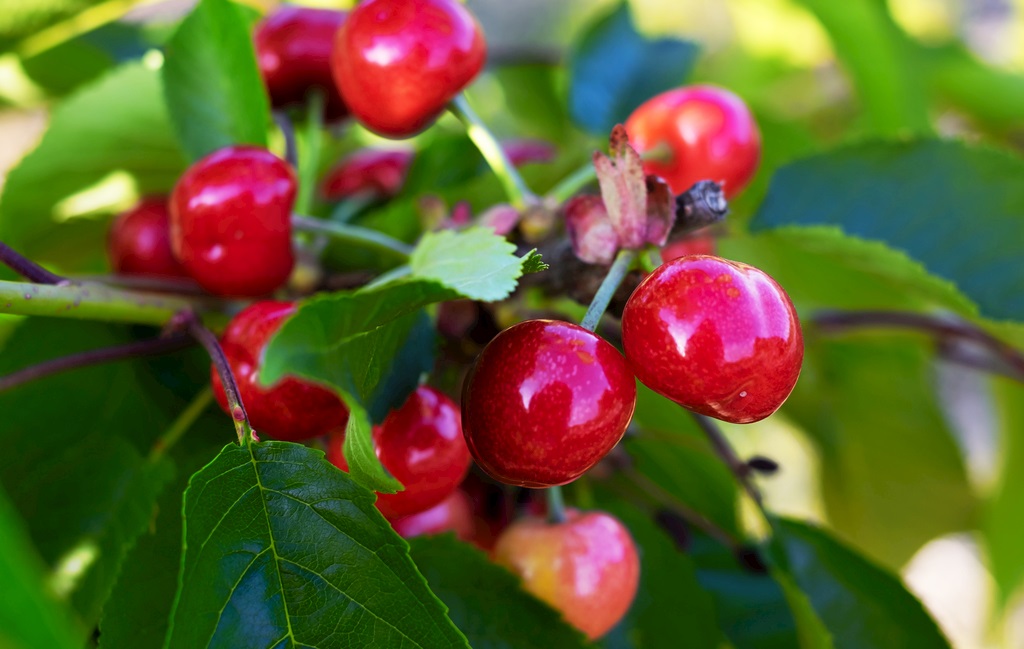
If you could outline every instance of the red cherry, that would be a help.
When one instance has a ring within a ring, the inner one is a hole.
[[[639,582],[639,560],[635,544],[627,529],[613,516],[600,512],[580,512],[568,510],[565,523],[552,524],[540,519],[527,518],[514,522],[499,538],[494,550],[494,559],[520,576],[525,589],[560,612],[566,620],[581,630],[592,640],[603,636],[627,613],[635,597]]]
[[[334,82],[330,66],[330,60],[335,34],[345,20],[346,12],[295,6],[282,5],[262,20],[256,27],[254,41],[259,67],[274,107],[305,103],[310,88],[319,88],[325,93],[324,119],[333,121],[345,116],[347,110]]]
[[[643,163],[646,173],[660,176],[666,180],[676,194],[683,193],[697,181],[706,179],[722,183],[727,199],[737,195],[752,179],[759,163],[761,146],[759,129],[746,104],[735,94],[715,86],[697,85],[674,89],[653,97],[635,110],[625,123],[631,144],[643,153],[665,143],[671,153],[670,161],[648,160]]]
[[[174,257],[171,249],[169,229],[169,215],[166,197],[150,197],[142,200],[130,210],[119,215],[111,225],[108,236],[107,248],[111,266],[115,272],[127,275],[185,278],[190,276]]]
[[[239,392],[253,428],[260,434],[287,441],[303,441],[325,434],[334,429],[344,426],[348,418],[348,411],[343,402],[332,392],[316,385],[296,378],[286,378],[268,389],[257,383],[264,350],[270,338],[296,309],[293,303],[264,301],[252,304],[236,315],[229,324],[221,339],[221,345],[238,385]],[[211,366],[211,382],[216,399],[223,409],[230,414],[224,390],[216,370]]]
[[[473,540],[476,530],[471,504],[467,495],[460,490],[456,490],[438,504],[424,511],[393,521],[392,525],[396,532],[406,539],[424,535],[433,535],[453,531],[458,539],[469,542]]]
[[[455,0],[368,0],[357,5],[337,33],[331,62],[335,80],[353,115],[369,129],[387,137],[400,138],[412,136],[429,126],[459,92],[473,80],[482,68],[486,54],[485,41],[480,27],[470,12]]]
[[[296,192],[296,178],[289,165],[265,149],[247,146],[235,146],[218,150],[192,165],[176,183],[170,202],[172,250],[193,277],[205,289],[213,294],[233,296],[261,296],[281,286],[288,278],[294,263],[291,238],[291,212]]]
[[[464,434],[473,457],[484,471],[500,482],[531,487],[545,487],[564,484],[576,479],[608,453],[623,435],[634,411],[636,395],[635,380],[622,355],[604,339],[577,325],[559,321],[533,320],[520,323],[498,334],[482,352],[464,384],[462,409]]]
[[[415,390],[401,407],[389,413],[380,426],[374,427],[373,438],[376,455],[388,472],[404,485],[404,490],[394,494],[379,494],[376,506],[386,518],[395,519],[421,512],[440,503],[456,489],[467,473],[470,463],[470,456],[463,437],[458,408],[448,397],[433,388],[422,386]],[[344,434],[335,434],[329,441],[327,459],[343,470],[349,470],[342,450]]]
[[[400,190],[413,157],[413,151],[401,150],[363,149],[341,160],[327,175],[321,185],[321,193],[327,201],[337,201],[358,194],[366,193],[376,198],[391,198]]]
[[[764,419],[780,407],[792,390],[800,373],[803,354],[802,334],[794,306],[785,292],[768,274],[747,265],[710,256],[690,256],[666,262],[642,281],[627,301],[622,318],[622,338],[627,359],[639,380],[655,391],[695,412],[735,423],[748,423]]]

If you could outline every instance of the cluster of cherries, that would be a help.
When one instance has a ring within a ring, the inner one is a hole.
[[[793,305],[777,283],[758,269],[715,257],[713,239],[699,238],[668,243],[663,252],[668,261],[648,275],[630,296],[622,315],[623,354],[594,332],[564,321],[530,320],[501,331],[483,350],[465,381],[460,406],[433,387],[422,386],[372,430],[380,463],[405,486],[398,494],[379,494],[376,507],[404,537],[450,530],[490,550],[494,559],[520,574],[527,589],[552,605],[592,639],[603,635],[629,610],[639,582],[637,549],[624,525],[606,513],[569,511],[561,523],[528,517],[508,525],[495,540],[492,524],[481,534],[479,501],[461,487],[473,460],[488,475],[504,484],[542,488],[570,483],[600,461],[622,438],[634,412],[637,380],[694,412],[736,423],[755,422],[773,413],[793,390],[802,362],[801,333]],[[365,0],[349,12],[282,6],[259,24],[254,35],[258,61],[272,103],[278,108],[306,101],[311,87],[325,93],[324,119],[337,120],[350,114],[367,128],[387,137],[406,138],[428,127],[483,66],[486,46],[479,24],[457,0]],[[112,266],[119,273],[192,279],[211,294],[259,299],[284,286],[294,266],[291,219],[298,183],[291,165],[261,147],[233,146],[210,154],[185,171],[168,200],[149,198],[114,222],[108,243]],[[677,195],[702,178],[720,181],[729,197],[740,191],[754,175],[760,155],[760,136],[749,110],[734,94],[709,86],[689,86],[661,94],[638,108],[625,124],[632,143],[638,151],[668,150],[645,161],[645,172],[663,177]],[[329,461],[347,471],[342,449],[348,409],[335,392],[293,377],[266,388],[257,382],[266,343],[297,307],[293,302],[262,300],[236,314],[220,340],[252,425],[262,436],[299,442],[325,438]],[[328,202],[360,194],[384,200],[401,188],[411,152],[359,152],[330,172],[319,191]],[[508,148],[514,163],[542,160],[551,155],[550,147],[518,144]],[[229,407],[217,372],[210,371],[215,395],[225,411]]]

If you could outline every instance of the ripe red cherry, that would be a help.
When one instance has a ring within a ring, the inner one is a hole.
[[[651,389],[695,412],[735,423],[749,423],[763,419],[779,408],[791,392],[800,373],[803,355],[802,333],[794,306],[783,289],[767,274],[751,266],[710,256],[690,256],[666,262],[642,281],[627,301],[622,318],[623,345],[628,360],[638,379]]]
[[[291,212],[296,192],[296,178],[290,166],[267,150],[249,146],[233,146],[216,151],[192,165],[176,183],[170,202],[172,250],[192,276],[205,290],[218,295],[255,297],[266,294],[282,285],[288,278],[294,263],[291,238]]]
[[[221,345],[237,382],[240,395],[251,424],[258,434],[288,441],[303,441],[325,434],[334,429],[344,426],[348,418],[348,411],[343,402],[332,392],[316,385],[296,378],[286,378],[268,389],[258,384],[263,352],[269,339],[295,310],[295,304],[284,302],[264,301],[252,304],[236,315],[229,324],[221,339]],[[221,381],[215,369],[211,366],[211,382],[216,400],[227,413],[228,406]]]
[[[335,120],[345,116],[347,110],[334,82],[330,66],[330,57],[336,32],[345,20],[346,12],[295,6],[282,5],[262,20],[256,27],[254,41],[260,71],[274,107],[281,107],[305,102],[310,88],[321,88],[325,97],[324,117],[328,120]]]
[[[386,518],[395,519],[421,512],[438,504],[455,491],[467,473],[470,463],[470,456],[463,437],[458,408],[448,397],[433,388],[421,385],[401,407],[389,413],[380,426],[374,427],[373,438],[376,455],[388,472],[406,487],[403,491],[393,494],[379,494],[375,505]],[[337,434],[329,441],[327,459],[343,470],[348,468],[342,451],[343,435]]]
[[[375,198],[388,198],[394,196],[400,190],[414,155],[412,151],[403,150],[363,149],[341,160],[327,175],[321,185],[321,192],[326,200],[333,201],[364,193]]]
[[[649,160],[644,163],[646,173],[660,176],[666,180],[676,195],[684,192],[695,182],[706,179],[722,183],[727,199],[737,195],[749,182],[756,171],[760,158],[761,143],[759,130],[753,117],[743,100],[727,90],[708,85],[696,85],[674,89],[653,97],[635,110],[625,123],[631,144],[643,154],[663,142],[671,153],[670,161]]]
[[[496,562],[509,568],[522,578],[525,589],[561,612],[565,619],[582,631],[592,640],[604,635],[627,613],[637,592],[640,566],[635,544],[627,529],[615,518],[603,512],[580,512],[568,510],[565,523],[552,524],[541,519],[529,518],[516,521],[499,537],[493,553]]]
[[[635,408],[636,391],[634,378],[622,355],[604,339],[577,325],[559,321],[531,320],[515,325],[497,335],[482,352],[464,385],[462,409],[464,435],[474,459],[487,474],[502,482],[530,487],[545,487],[564,484],[576,479],[608,453],[623,436]]]
[[[118,216],[111,225],[108,236],[107,249],[111,265],[114,271],[121,274],[179,278],[188,278],[188,273],[173,256],[170,243],[169,226],[169,215],[166,198],[150,197],[142,200],[130,210]]]
[[[465,493],[457,489],[440,503],[424,511],[393,521],[392,525],[396,532],[406,539],[424,535],[431,535],[452,532],[461,540],[469,542],[473,540],[476,531],[472,508],[469,498]]]
[[[331,62],[335,80],[353,115],[369,129],[385,136],[399,138],[412,136],[429,126],[459,92],[474,79],[482,67],[486,56],[486,45],[481,29],[471,13],[455,0],[368,0],[357,5],[337,33]]]

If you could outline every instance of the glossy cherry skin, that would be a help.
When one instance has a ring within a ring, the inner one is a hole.
[[[264,350],[270,338],[296,309],[295,305],[287,302],[264,301],[252,304],[236,315],[229,324],[220,341],[222,348],[234,375],[242,401],[252,426],[259,435],[287,441],[302,441],[323,435],[346,424],[349,412],[343,402],[331,391],[303,380],[289,377],[268,388],[261,386],[258,381]],[[216,369],[211,366],[211,382],[216,399],[223,409],[230,414],[223,387]]]
[[[735,423],[750,423],[766,418],[781,406],[794,387],[801,369],[803,350],[801,329],[794,306],[783,289],[767,274],[751,266],[710,256],[689,256],[666,262],[642,281],[627,301],[622,318],[623,344],[627,358],[638,379],[654,391],[698,413]]]
[[[169,214],[166,197],[149,197],[142,200],[130,210],[119,215],[112,223],[108,234],[107,249],[111,267],[117,273],[128,275],[181,278],[190,276],[173,255],[170,244],[169,223]]]
[[[577,325],[559,321],[533,320],[516,324],[497,335],[481,353],[464,384],[462,405],[463,427],[469,449],[479,466],[494,479],[510,484],[532,487],[558,486],[576,479],[608,453],[623,436],[634,410],[636,397],[635,380],[622,355],[604,339]]]
[[[347,12],[287,5],[282,5],[258,23],[254,35],[254,41],[259,68],[274,107],[281,107],[304,103],[311,88],[319,88],[325,94],[324,119],[333,121],[345,116],[348,112],[331,74],[330,60],[335,34],[345,20]]]
[[[520,576],[525,589],[557,610],[571,623],[593,640],[607,633],[628,611],[635,597],[639,583],[640,567],[636,546],[628,531],[616,518],[601,512],[580,512],[569,510],[563,523],[555,524],[536,518],[520,519],[507,528],[499,538],[493,552],[494,559]]]
[[[693,85],[670,90],[654,97],[637,108],[627,120],[625,125],[631,143],[643,154],[663,142],[671,153],[670,161],[648,160],[644,163],[646,173],[660,176],[666,180],[675,194],[683,193],[698,180],[711,180],[721,183],[727,198],[735,197],[754,176],[760,159],[761,143],[760,133],[753,116],[742,99],[727,90],[709,85]]]
[[[373,439],[376,455],[388,472],[404,485],[404,490],[394,494],[379,494],[375,505],[385,517],[392,520],[422,512],[438,504],[458,488],[470,466],[470,456],[463,437],[458,407],[444,394],[430,387],[422,386],[415,390],[401,407],[389,413],[382,423],[373,429]],[[342,451],[344,436],[336,433],[329,442],[327,456],[330,461],[343,470],[349,469]]]
[[[321,194],[326,200],[335,201],[359,194],[363,194],[380,199],[393,197],[401,188],[414,155],[411,150],[362,149],[345,158],[329,171],[321,184]]]
[[[355,117],[370,130],[387,137],[400,138],[412,136],[429,126],[456,95],[477,76],[486,59],[486,44],[480,27],[471,13],[455,0],[367,0],[357,5],[337,33],[331,62],[335,80],[346,103]]]
[[[424,511],[392,521],[392,526],[404,539],[424,535],[433,535],[452,532],[461,540],[469,542],[473,540],[476,532],[472,507],[468,496],[460,490],[456,490],[436,505]]]
[[[195,280],[206,290],[217,295],[254,297],[264,295],[281,286],[288,278],[294,264],[291,236],[291,213],[297,189],[296,177],[288,164],[265,149],[248,146],[234,146],[215,151],[194,164],[182,175],[175,187],[170,201],[172,250]]]

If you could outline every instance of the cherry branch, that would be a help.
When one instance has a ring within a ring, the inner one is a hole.
[[[1024,383],[1024,353],[976,326],[966,322],[933,315],[896,311],[870,310],[866,311],[820,311],[810,318],[811,324],[820,331],[827,334],[834,334],[864,328],[888,328],[907,329],[930,335],[941,345],[947,359],[981,369],[1002,373]],[[974,343],[984,349],[999,363],[994,364],[985,359],[968,355],[951,344],[958,341]]]
[[[407,244],[378,231],[372,229],[359,226],[328,221],[297,214],[292,214],[292,225],[297,230],[327,235],[334,239],[360,247],[387,253],[406,260],[414,249]]]
[[[716,423],[709,417],[687,410],[707,437],[715,452],[731,471],[745,491],[754,501],[762,512],[765,512],[762,494],[750,477],[752,465],[740,458],[730,444]]]
[[[12,389],[28,382],[66,371],[98,364],[123,360],[131,358],[161,355],[189,347],[195,342],[187,335],[178,334],[165,337],[135,342],[77,353],[36,364],[0,378],[0,392]]]
[[[66,279],[53,273],[22,255],[4,243],[0,241],[0,262],[9,267],[23,277],[34,283],[43,284],[59,284],[67,281]]]

